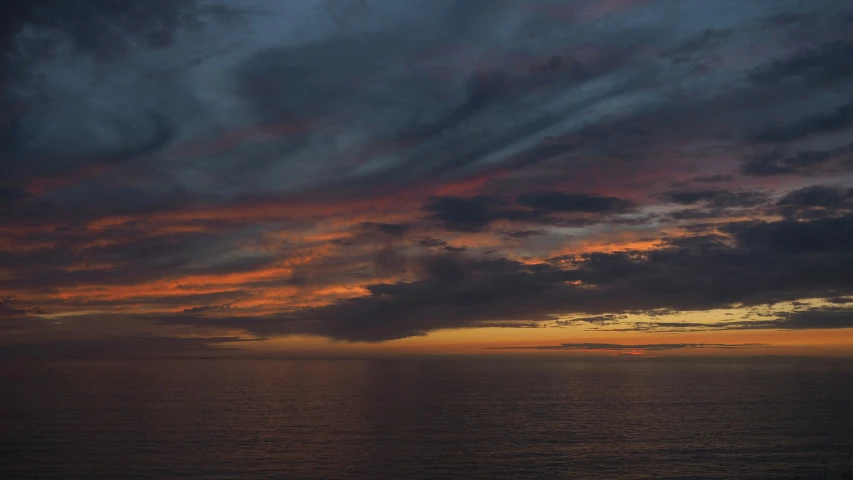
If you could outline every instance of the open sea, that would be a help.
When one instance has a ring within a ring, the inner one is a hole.
[[[564,359],[435,358],[370,360],[37,360],[0,362],[0,479],[324,479],[743,479],[818,478],[825,471],[840,476],[853,447],[853,367],[805,361],[579,361]]]

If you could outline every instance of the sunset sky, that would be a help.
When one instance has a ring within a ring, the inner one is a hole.
[[[677,355],[853,355],[853,3],[839,0],[226,0],[208,2],[160,0],[108,8],[106,0],[89,1],[86,13],[57,0],[19,9],[1,21],[0,100],[0,356],[238,355],[445,353],[545,353],[658,356]]]

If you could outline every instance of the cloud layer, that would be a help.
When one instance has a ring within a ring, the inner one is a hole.
[[[51,342],[99,342],[109,338],[177,339],[174,348],[195,345],[192,335],[205,335],[211,345],[241,339],[309,334],[345,341],[383,342],[446,329],[537,326],[573,318],[608,318],[606,328],[641,331],[678,330],[671,322],[625,320],[654,311],[689,312],[787,305],[771,319],[716,320],[701,329],[818,329],[850,327],[848,304],[827,301],[853,295],[853,70],[850,65],[853,8],[840,1],[533,1],[370,0],[360,1],[185,0],[116,6],[111,2],[13,2],[3,13],[0,76],[0,344],[24,350]],[[157,351],[168,341],[137,341]]]

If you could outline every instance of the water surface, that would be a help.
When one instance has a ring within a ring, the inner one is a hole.
[[[805,478],[825,463],[838,471],[853,447],[853,368],[819,363],[709,362],[586,362],[544,359],[430,359],[373,361],[193,360],[74,360],[4,361],[0,365],[0,477],[7,479],[378,479],[488,479],[793,478],[799,466]]]

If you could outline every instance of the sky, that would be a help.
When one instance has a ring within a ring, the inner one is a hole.
[[[654,356],[679,355],[853,355],[853,39],[853,4],[838,0],[216,0],[150,0],[146,2],[23,0],[5,4],[0,28],[0,356],[237,355],[403,353],[543,353]]]

